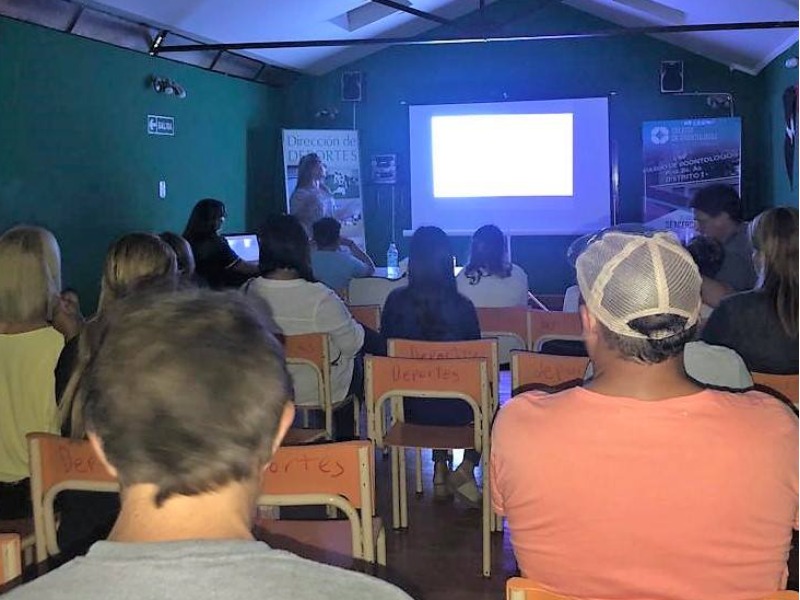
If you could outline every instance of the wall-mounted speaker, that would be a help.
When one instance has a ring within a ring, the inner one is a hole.
[[[362,101],[363,81],[363,76],[362,72],[355,71],[357,72],[343,72],[341,82],[341,97],[342,101],[358,102]]]
[[[660,91],[663,93],[676,93],[684,91],[684,68],[683,61],[662,61],[660,72]]]

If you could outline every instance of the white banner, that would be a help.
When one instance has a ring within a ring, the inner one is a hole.
[[[306,154],[315,153],[319,156],[326,168],[325,184],[330,191],[334,201],[332,215],[342,223],[342,236],[352,239],[363,249],[365,242],[358,131],[352,130],[297,130],[283,129],[283,152],[287,206],[287,214],[289,210],[289,199],[296,186],[299,160]]]

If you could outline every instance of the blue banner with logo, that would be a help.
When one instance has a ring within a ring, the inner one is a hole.
[[[738,192],[740,188],[741,160],[741,119],[731,117],[643,122],[644,199],[643,222],[655,228],[673,230],[681,240],[686,241],[694,235],[694,222],[689,203],[697,189],[713,183],[721,183],[733,186]]]

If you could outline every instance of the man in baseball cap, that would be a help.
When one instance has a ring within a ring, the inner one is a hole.
[[[683,365],[683,348],[695,336],[700,306],[701,277],[689,253],[668,233],[638,234],[610,231],[592,241],[577,259],[576,268],[582,298],[581,315],[585,343],[596,373],[587,384],[550,395],[535,391],[515,397],[499,412],[493,430],[491,470],[494,509],[508,518],[515,555],[523,575],[538,582],[545,589],[576,598],[745,599],[763,597],[779,589],[786,578],[786,560],[797,515],[798,430],[795,415],[779,401],[761,392],[735,393],[705,389],[686,376]]]

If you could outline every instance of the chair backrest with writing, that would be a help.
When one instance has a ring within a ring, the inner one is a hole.
[[[549,355],[532,352],[513,352],[511,365],[512,377],[512,394],[520,393],[520,389],[533,387],[550,391],[570,384],[583,382],[582,381],[590,359],[583,357]]]
[[[529,315],[530,317],[530,333],[531,335],[529,349],[533,350],[536,349],[537,344],[542,338],[551,339],[559,338],[572,339],[579,339],[582,334],[582,328],[579,313],[570,313],[551,311],[546,311],[532,310]]]
[[[530,324],[528,315],[530,311],[525,307],[514,307],[494,308],[480,307],[476,309],[482,335],[486,337],[513,336],[521,348],[530,348]]]

